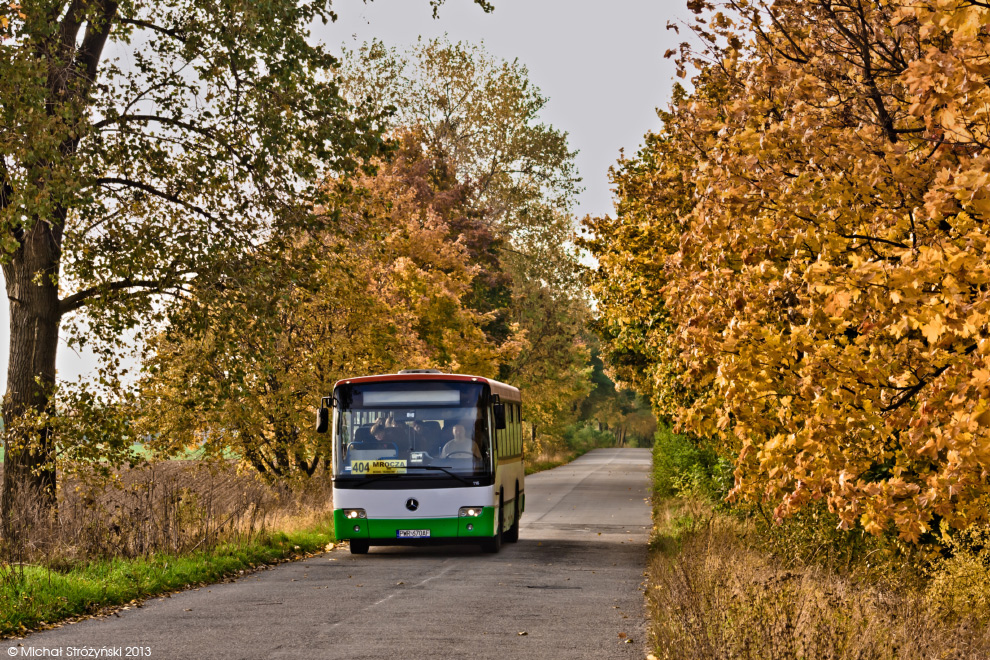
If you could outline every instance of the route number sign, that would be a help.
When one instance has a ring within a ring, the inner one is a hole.
[[[356,475],[375,474],[406,474],[406,460],[390,459],[379,459],[377,460],[353,460],[351,463],[351,473]]]

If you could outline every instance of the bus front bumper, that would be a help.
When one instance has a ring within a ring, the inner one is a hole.
[[[334,525],[335,535],[338,540],[357,539],[366,539],[376,544],[396,544],[464,539],[468,540],[489,538],[494,535],[495,519],[495,507],[483,507],[481,515],[473,517],[412,518],[345,518],[342,509],[335,509],[334,514]]]

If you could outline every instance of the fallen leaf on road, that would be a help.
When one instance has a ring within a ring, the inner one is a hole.
[[[524,631],[518,633],[518,636],[524,636],[528,635],[528,632]]]

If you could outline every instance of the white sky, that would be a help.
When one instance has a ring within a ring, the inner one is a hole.
[[[482,42],[491,54],[506,60],[517,59],[529,68],[530,78],[550,100],[543,110],[544,121],[569,133],[570,147],[578,150],[577,163],[585,188],[576,210],[579,217],[609,213],[613,210],[606,170],[617,160],[620,147],[631,153],[638,148],[646,131],[657,126],[656,107],[667,105],[675,70],[671,60],[663,60],[663,53],[680,42],[677,34],[664,28],[668,21],[690,17],[683,0],[493,0],[495,11],[487,15],[470,0],[446,0],[436,21],[432,17],[428,0],[378,0],[365,4],[358,0],[340,0],[334,5],[340,20],[313,32],[332,49],[340,43],[352,48],[375,37],[390,46],[410,45],[421,35],[426,38],[446,35],[452,41]]]
[[[654,108],[667,105],[674,75],[673,61],[663,59],[662,54],[679,43],[678,34],[664,29],[668,21],[678,22],[690,16],[683,0],[493,0],[495,11],[487,15],[470,0],[449,0],[440,9],[440,19],[433,20],[429,0],[377,0],[366,4],[359,0],[337,0],[333,7],[339,16],[338,22],[314,27],[314,36],[336,53],[342,44],[350,48],[377,37],[387,45],[401,47],[414,43],[419,35],[428,38],[446,35],[452,41],[483,42],[489,53],[506,60],[517,59],[528,68],[531,80],[549,100],[543,111],[543,121],[569,134],[570,148],[578,150],[577,163],[585,191],[578,198],[577,216],[612,213],[612,204],[607,172],[624,147],[629,155],[637,150],[645,133],[659,125]],[[59,346],[58,371],[61,379],[73,379],[92,370],[94,358],[72,352],[64,343]],[[5,389],[9,333],[8,306],[0,303],[0,388]]]

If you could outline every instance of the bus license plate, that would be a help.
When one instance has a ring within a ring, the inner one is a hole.
[[[430,538],[430,530],[426,529],[427,530],[397,530],[397,538]]]

